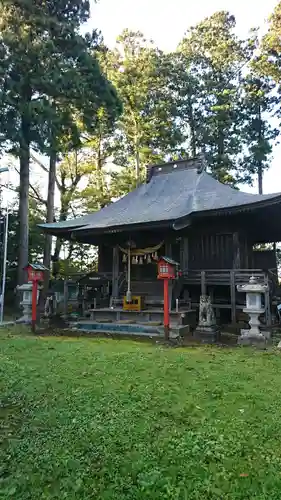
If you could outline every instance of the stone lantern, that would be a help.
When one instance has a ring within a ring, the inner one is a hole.
[[[260,332],[260,325],[259,316],[266,311],[262,304],[262,297],[268,290],[268,284],[260,284],[254,276],[252,276],[247,284],[241,285],[237,285],[238,292],[246,292],[246,307],[242,310],[249,315],[250,319],[249,321],[250,329],[241,329],[241,335],[238,339],[238,343],[244,345],[265,345],[268,341],[270,335],[266,332]]]
[[[23,315],[19,320],[18,318],[17,323],[31,323],[32,303],[32,283],[26,283],[20,286],[17,286],[17,291],[21,292],[22,294],[22,299],[20,303],[23,309]]]

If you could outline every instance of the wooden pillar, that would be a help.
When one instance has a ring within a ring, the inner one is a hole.
[[[247,233],[243,232],[241,233],[240,234],[239,242],[240,250],[240,268],[243,269],[249,269],[250,267],[250,261],[249,263],[250,255],[250,245],[248,239]]]
[[[239,269],[241,268],[240,255],[240,248],[239,233],[237,232],[236,231],[233,235],[233,269]]]
[[[270,299],[270,295],[268,291],[265,294],[265,314],[266,326],[271,326],[271,316]]]
[[[173,258],[172,255],[172,247],[171,242],[167,241],[165,243],[165,256],[172,258]]]
[[[248,258],[248,269],[250,269],[254,268],[253,250],[253,246],[252,243],[247,242]]]
[[[276,270],[278,266],[277,257],[277,249],[276,242],[273,243],[274,259],[276,268]]]
[[[245,260],[245,268],[248,269],[249,269],[249,245],[246,237],[245,236],[244,244]]]
[[[235,272],[233,269],[230,273],[230,287],[231,307],[231,320],[232,324],[235,324],[236,322],[236,298],[235,279]]]
[[[118,294],[119,290],[118,291],[119,279],[119,247],[114,245],[113,250],[112,269],[112,297],[114,298],[118,298]]]
[[[66,276],[65,276],[64,280],[63,295],[63,306],[64,316],[67,317],[68,309],[68,303],[69,293],[68,280]]]
[[[186,237],[182,237],[180,243],[180,266],[182,270],[187,272],[188,271],[189,263],[189,255],[188,238]]]
[[[201,295],[206,295],[206,273],[205,271],[201,271]]]
[[[236,322],[236,300],[235,277],[235,269],[241,269],[240,241],[239,234],[240,233],[236,232],[233,235],[233,271],[230,272],[230,286],[231,308],[231,321],[234,325]]]
[[[103,245],[100,244],[98,247],[98,272],[103,272]]]
[[[265,299],[265,314],[266,326],[270,327],[272,323],[271,311],[270,290],[268,275],[267,274],[266,283],[268,285],[268,289],[265,294],[264,301]]]

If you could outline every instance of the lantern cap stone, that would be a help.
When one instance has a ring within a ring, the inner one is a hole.
[[[258,282],[257,278],[255,276],[251,276],[249,280],[249,283],[252,284],[257,284]]]

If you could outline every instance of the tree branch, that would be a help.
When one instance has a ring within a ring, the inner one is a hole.
[[[69,207],[72,213],[74,220],[76,217],[76,215],[74,209],[72,205],[69,206],[71,207]]]
[[[32,197],[38,201],[43,204],[47,207],[47,200],[44,200],[40,194],[35,187],[30,184],[29,186],[31,190],[32,190],[34,194],[33,196],[31,195]]]
[[[49,173],[49,171],[47,167],[32,153],[32,152],[31,150],[30,155],[31,159],[38,165],[47,173]]]
[[[42,198],[32,185],[30,185],[30,188],[34,191],[34,195],[31,193],[29,193],[29,196],[33,199],[37,201],[38,201],[46,206],[47,206],[47,201]],[[18,188],[17,188],[7,185],[0,184],[0,188],[5,187],[5,189],[7,189],[13,192],[18,194]]]
[[[30,156],[32,160],[36,163],[47,173],[49,173],[49,171],[47,167],[31,152],[30,151]],[[55,177],[55,181],[57,186],[60,191],[61,187],[61,186],[57,177],[56,175]]]
[[[62,185],[59,181],[57,175],[55,175],[55,179],[56,185],[59,191],[63,190],[62,189]]]
[[[0,184],[0,188],[4,188],[14,192],[18,194],[18,188],[13,187],[10,185],[4,184]]]
[[[33,192],[34,194],[29,193],[31,197],[37,201],[38,201],[47,207],[47,200],[44,200],[37,189],[36,189],[30,182],[29,187]],[[19,174],[19,170],[15,167],[14,167],[17,173]],[[18,191],[16,189],[10,188],[8,188],[14,191]]]

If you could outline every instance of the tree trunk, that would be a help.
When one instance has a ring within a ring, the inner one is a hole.
[[[221,110],[225,105],[225,99],[220,93],[217,97],[217,103],[216,103],[219,108],[216,118],[217,122],[217,162],[216,169],[215,173],[218,180],[222,181],[226,170],[228,170],[229,166],[225,164],[225,157],[224,159],[225,151],[225,113]],[[219,90],[222,91],[224,87],[224,82],[222,77],[220,74],[218,84],[219,82]]]
[[[263,194],[263,168],[262,161],[259,160],[258,163],[258,186],[259,194]],[[262,130],[261,111],[261,107],[259,104],[258,109],[258,113],[259,133],[259,138],[258,136],[259,145],[261,144],[263,137]]]
[[[138,187],[140,183],[140,162],[139,143],[139,129],[138,124],[135,118],[134,117],[135,125],[135,135],[134,139],[135,151],[135,169],[136,183],[136,187]]]
[[[136,155],[136,186],[138,187],[140,183],[140,160],[139,151],[137,148]]]
[[[50,153],[49,166],[48,191],[47,204],[47,209],[46,222],[51,224],[54,220],[54,203],[55,193],[56,171],[56,151],[52,149]],[[45,241],[43,263],[49,270],[45,272],[44,277],[44,284],[42,296],[42,300],[45,301],[49,286],[50,276],[51,257],[52,247],[52,236],[47,234],[45,236]]]
[[[190,130],[190,146],[192,157],[195,158],[196,156],[196,136],[195,123],[193,111],[192,100],[189,94],[188,96],[188,111],[187,111]]]
[[[19,160],[20,158],[20,176],[19,199],[19,247],[18,270],[18,284],[20,285],[26,282],[27,278],[26,273],[23,269],[28,263],[29,247],[29,222],[28,218],[29,208],[29,174],[30,152],[29,143],[23,139],[20,146]],[[22,129],[25,128],[24,120],[22,120]]]
[[[59,270],[59,266],[58,264],[59,260],[59,256],[62,248],[62,239],[61,239],[57,237],[55,245],[54,256],[53,261],[54,259],[54,267],[53,265],[54,274],[58,274]],[[61,208],[59,216],[59,222],[67,220],[67,216],[69,208],[69,204],[63,200],[63,195],[62,190],[60,194],[61,196]]]
[[[27,282],[27,273],[23,268],[28,264],[29,252],[29,177],[30,155],[30,129],[31,125],[30,112],[30,106],[32,94],[31,88],[28,86],[23,89],[23,93],[20,97],[22,103],[24,107],[21,117],[20,130],[19,156],[20,166],[19,206],[19,242],[18,265],[18,286],[26,282]]]
[[[263,171],[262,166],[260,161],[260,164],[258,166],[258,190],[259,194],[263,194]]]

